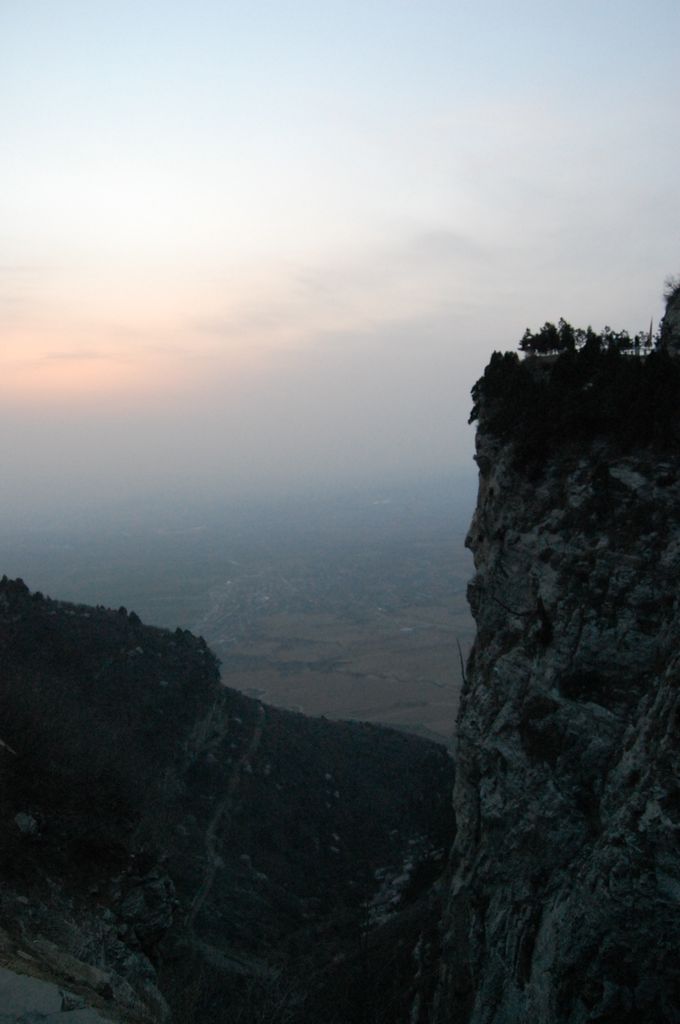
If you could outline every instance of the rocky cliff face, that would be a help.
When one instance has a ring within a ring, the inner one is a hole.
[[[478,628],[460,713],[454,802],[458,829],[451,867],[440,980],[433,1021],[477,1024],[614,1022],[618,1024],[680,1020],[680,845],[680,454],[632,451],[622,456],[602,437],[579,452],[565,448],[548,459],[539,475],[517,465],[510,443],[493,440],[481,412],[478,436],[479,500],[468,539],[477,571],[468,593]]]
[[[661,340],[667,349],[676,354],[680,354],[680,280],[676,278],[668,281],[667,302],[667,307],[664,317],[660,326]]]

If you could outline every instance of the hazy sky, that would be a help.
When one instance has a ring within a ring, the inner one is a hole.
[[[513,348],[525,328],[562,315],[577,323],[641,329],[660,314],[663,277],[680,269],[678,61],[680,6],[676,0],[312,0],[181,0],[0,0],[0,423],[4,441],[0,467],[3,506],[8,515],[34,502],[44,506],[195,491],[238,493],[394,479],[452,471],[470,462],[469,390],[493,348]]]

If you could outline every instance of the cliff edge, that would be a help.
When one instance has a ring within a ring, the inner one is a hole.
[[[669,406],[663,443],[650,436],[642,446],[601,429],[546,450],[518,453],[510,430],[501,437],[493,425],[497,409],[481,395],[476,452],[480,473],[478,504],[468,539],[477,569],[468,594],[478,628],[459,716],[454,799],[458,830],[451,861],[442,958],[433,1021],[473,1024],[581,1024],[587,1022],[634,1024],[680,1021],[680,845],[680,454],[676,373],[675,405]],[[575,411],[592,385],[581,379],[571,397]],[[671,296],[666,334],[677,318],[680,293]],[[556,363],[531,372],[548,377],[558,372]]]

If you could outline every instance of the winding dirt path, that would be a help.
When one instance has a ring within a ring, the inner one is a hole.
[[[215,809],[205,834],[205,845],[206,867],[201,885],[193,899],[187,919],[187,928],[193,930],[195,920],[209,894],[213,884],[219,861],[216,846],[216,836],[224,819],[232,809],[234,797],[240,783],[243,768],[255,755],[259,747],[266,717],[264,708],[261,704],[258,709],[258,717],[250,740],[246,749],[233,767],[229,778],[225,795]]]

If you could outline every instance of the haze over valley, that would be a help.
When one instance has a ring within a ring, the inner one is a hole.
[[[474,633],[465,593],[473,564],[463,545],[476,494],[475,474],[471,472],[438,480],[420,480],[375,490],[356,488],[343,493],[229,507],[192,505],[182,510],[128,510],[119,526],[93,521],[69,527],[15,528],[0,533],[0,558],[9,575],[22,575],[33,588],[76,602],[128,607],[150,624],[186,629],[203,636],[221,661],[223,682],[267,702],[315,715],[366,720],[407,729],[448,744],[452,740],[461,679],[461,656],[466,657]]]

